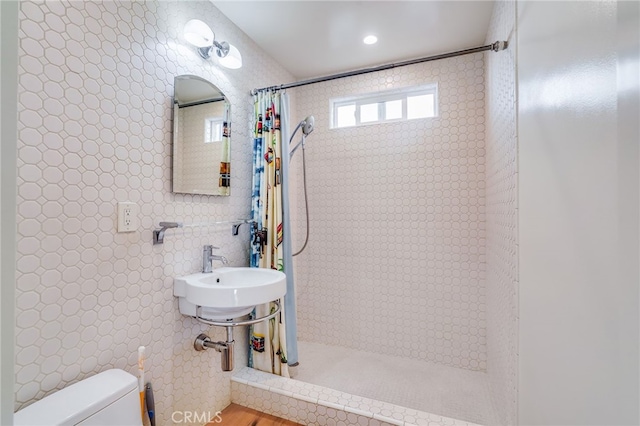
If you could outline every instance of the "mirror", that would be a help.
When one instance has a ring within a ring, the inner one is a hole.
[[[177,193],[230,196],[230,105],[225,96],[214,84],[202,78],[191,75],[181,75],[174,78],[172,185],[172,192]]]

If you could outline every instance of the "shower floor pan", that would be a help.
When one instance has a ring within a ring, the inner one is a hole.
[[[244,367],[232,375],[231,392],[232,402],[306,425],[358,425],[371,426],[386,425],[473,426],[481,424],[492,424],[486,380],[486,374],[463,370],[416,361],[373,354],[342,348],[300,341],[299,350],[301,364],[294,372],[296,379],[289,379]]]

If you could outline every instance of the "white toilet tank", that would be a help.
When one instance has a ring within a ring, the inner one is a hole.
[[[56,392],[34,403],[15,413],[14,418],[14,426],[62,426],[73,425],[96,426],[142,426],[137,378],[123,370],[113,369],[102,372]]]

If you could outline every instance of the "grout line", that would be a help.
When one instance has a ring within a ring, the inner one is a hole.
[[[271,387],[270,386],[269,391],[277,394],[282,395],[293,398],[295,398],[295,396],[292,392],[284,390],[280,388]]]
[[[316,404],[318,404],[318,398],[314,398],[299,394],[293,393],[292,396],[293,398],[306,402]]]
[[[247,384],[253,387],[267,391],[270,391],[271,389],[270,387],[265,385],[261,383],[255,382],[251,382]]]
[[[372,418],[397,426],[404,426],[404,421],[399,420],[384,416],[378,414],[374,414]]]
[[[360,416],[371,418],[374,418],[374,414],[370,412],[363,410],[362,410],[347,406],[345,406],[344,411]]]
[[[232,376],[231,379],[234,383],[235,382],[242,384],[248,385],[250,383],[246,380],[238,377]]]
[[[322,400],[318,400],[317,404],[320,405],[338,410],[345,411],[345,406],[343,405],[330,402]]]

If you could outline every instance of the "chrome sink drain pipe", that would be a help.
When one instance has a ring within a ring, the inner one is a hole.
[[[202,306],[196,305],[196,314],[195,319],[202,323],[209,325],[225,327],[227,332],[227,342],[214,342],[204,333],[198,335],[194,343],[194,347],[196,351],[203,351],[208,348],[212,348],[221,353],[221,361],[222,371],[232,371],[234,364],[233,358],[234,350],[233,327],[238,326],[252,325],[273,318],[280,313],[281,307],[279,300],[271,302],[276,305],[275,311],[263,317],[253,319],[241,320],[234,320],[220,321],[210,320],[202,317]]]
[[[209,348],[214,349],[221,353],[221,367],[222,371],[232,371],[234,367],[234,348],[233,327],[226,327],[227,333],[227,342],[218,341],[220,342],[213,342],[207,335],[203,333],[197,336],[194,343],[194,348],[198,351],[203,351]]]

